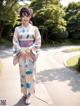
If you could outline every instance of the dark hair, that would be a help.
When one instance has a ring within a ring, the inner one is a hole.
[[[29,17],[31,15],[29,9],[24,7],[20,10],[20,17],[22,17],[22,14],[27,14]]]

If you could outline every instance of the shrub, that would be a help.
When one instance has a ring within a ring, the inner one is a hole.
[[[80,59],[79,57],[78,64],[78,69],[77,69],[80,73]]]

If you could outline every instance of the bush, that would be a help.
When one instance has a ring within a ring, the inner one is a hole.
[[[0,46],[4,46],[8,47],[12,46],[12,40],[4,39],[0,39]]]
[[[68,38],[68,33],[65,27],[58,25],[59,26],[55,26],[55,28],[53,28],[51,32],[53,36],[54,39],[64,39]]]
[[[79,57],[78,64],[78,69],[77,69],[80,73],[80,59]]]
[[[11,26],[10,25],[6,25],[4,28],[2,35],[3,38],[9,38],[9,32],[11,28]]]

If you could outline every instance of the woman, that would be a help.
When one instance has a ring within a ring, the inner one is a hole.
[[[22,92],[25,99],[25,102],[28,106],[29,102],[29,101],[31,94],[35,92],[34,84],[35,78],[36,65],[36,61],[38,57],[39,51],[41,44],[41,38],[40,33],[37,27],[30,24],[29,21],[30,23],[31,14],[29,10],[30,9],[24,8],[22,8],[20,12],[20,16],[22,24],[22,25],[15,28],[15,30],[13,38],[13,51],[15,56],[19,63],[20,74],[21,86],[21,92]]]

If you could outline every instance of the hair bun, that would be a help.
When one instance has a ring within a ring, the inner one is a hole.
[[[30,15],[32,16],[33,14],[33,9],[29,8]]]

